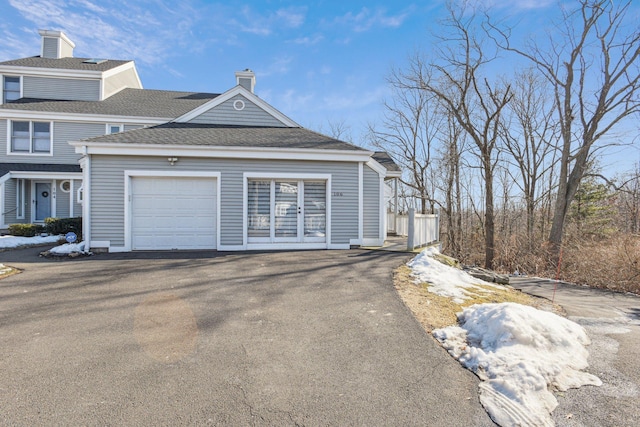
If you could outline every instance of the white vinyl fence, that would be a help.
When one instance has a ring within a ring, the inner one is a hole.
[[[409,209],[409,215],[400,215],[395,216],[396,234],[408,237],[407,247],[410,251],[417,247],[422,247],[439,241],[439,216],[436,214],[416,214],[414,209]]]

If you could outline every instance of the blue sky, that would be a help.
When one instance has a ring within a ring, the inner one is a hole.
[[[431,48],[430,33],[444,11],[444,0],[427,0],[411,2],[387,1],[266,1],[218,2],[203,0],[0,0],[0,61],[39,54],[40,38],[36,29],[63,30],[76,44],[75,56],[135,59],[144,88],[222,93],[235,85],[234,71],[250,68],[256,72],[256,94],[305,127],[328,131],[327,122],[342,122],[349,127],[353,143],[367,145],[362,138],[366,124],[381,119],[383,99],[390,94],[385,79],[391,67],[402,67],[407,57],[417,50],[428,53]],[[557,8],[556,0],[486,0],[500,13],[509,14],[532,28],[542,28]]]

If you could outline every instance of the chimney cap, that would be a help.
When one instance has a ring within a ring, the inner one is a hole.
[[[255,82],[255,73],[251,69],[247,68],[243,71],[236,71],[235,73],[237,85],[239,85],[250,91],[252,93],[254,92]]]
[[[38,31],[41,36],[44,37],[60,38],[70,45],[72,49],[76,47],[76,46],[66,35],[63,31],[52,30],[40,29]]]

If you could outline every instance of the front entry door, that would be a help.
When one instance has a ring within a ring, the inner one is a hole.
[[[35,221],[40,222],[44,221],[44,219],[51,216],[51,183],[35,183]]]

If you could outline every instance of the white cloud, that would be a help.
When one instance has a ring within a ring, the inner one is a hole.
[[[309,46],[317,44],[323,40],[324,38],[325,37],[321,34],[317,34],[313,36],[308,36],[297,38],[291,41],[291,43]]]
[[[35,24],[35,28],[46,29],[63,30],[76,45],[75,55],[124,59],[134,59],[141,64],[156,64],[162,62],[182,41],[183,34],[187,33],[194,24],[194,16],[198,16],[188,2],[147,1],[137,4],[113,0],[106,0],[99,3],[88,0],[9,0],[10,5],[16,9],[25,19]],[[35,49],[31,49],[30,55],[38,54],[37,44]],[[164,13],[156,13],[160,9]],[[33,33],[37,35],[34,28]]]
[[[244,6],[241,11],[241,20],[233,19],[229,22],[240,28],[241,31],[262,36],[269,36],[277,29],[282,27],[289,28],[298,28],[304,23],[306,10],[304,8],[294,7],[279,9],[273,12],[263,15],[256,12],[249,6]]]
[[[373,11],[366,7],[363,7],[359,12],[355,13],[349,12],[342,16],[335,19],[336,23],[349,26],[355,32],[365,32],[375,27],[394,28],[401,26],[405,19],[409,16],[409,12],[407,11],[394,15],[388,15],[385,9],[377,9]]]

